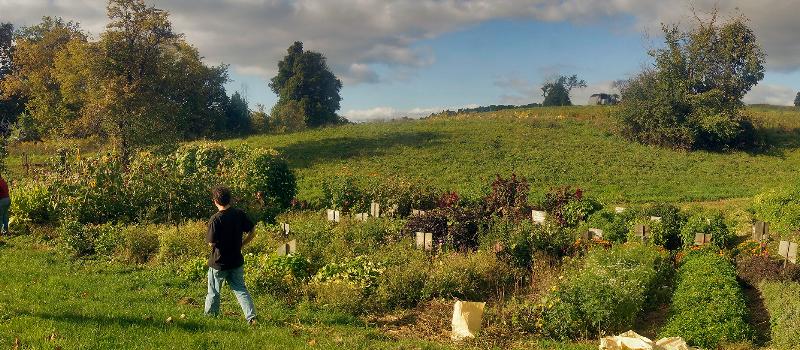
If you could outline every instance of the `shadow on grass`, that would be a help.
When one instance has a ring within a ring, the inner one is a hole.
[[[71,312],[58,313],[58,314],[42,312],[37,313],[23,312],[18,312],[17,315],[28,316],[60,322],[79,324],[93,324],[99,328],[112,326],[116,325],[125,328],[132,326],[144,327],[160,329],[177,328],[190,332],[207,331],[239,331],[243,329],[222,324],[206,325],[194,320],[176,319],[169,323],[164,320],[145,317],[115,316],[89,315],[84,315]]]
[[[435,147],[441,144],[442,133],[424,131],[405,131],[401,132],[393,132],[383,135],[356,137],[351,136],[326,138],[318,140],[297,142],[277,149],[287,158],[293,168],[306,168],[322,161],[337,160],[343,160],[356,157],[369,157],[378,156],[392,152],[393,148],[402,146],[420,148]]]

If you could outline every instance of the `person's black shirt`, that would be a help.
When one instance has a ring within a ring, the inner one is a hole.
[[[243,234],[254,230],[254,224],[243,211],[235,208],[228,208],[214,214],[209,221],[206,242],[213,244],[208,261],[208,265],[217,270],[225,270],[237,268],[244,264],[244,259],[241,253]]]

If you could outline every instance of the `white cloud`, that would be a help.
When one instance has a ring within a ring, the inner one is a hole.
[[[766,84],[762,83],[754,87],[743,99],[746,104],[760,104],[783,105],[792,105],[797,92],[793,89],[789,87],[780,85]]]
[[[479,106],[475,104],[470,104],[470,105],[451,107],[419,107],[407,110],[399,110],[392,107],[383,106],[360,110],[349,110],[341,114],[349,120],[356,122],[360,122],[382,120],[390,120],[404,117],[415,118],[425,117],[433,113],[437,113],[446,110],[457,110],[461,108],[474,108]]]
[[[723,2],[716,0],[492,0],[169,0],[149,0],[156,6],[170,11],[175,28],[187,35],[188,40],[195,44],[211,63],[225,62],[241,73],[258,75],[265,79],[274,74],[276,63],[285,53],[285,49],[295,40],[303,41],[308,49],[322,52],[328,57],[330,66],[349,84],[380,82],[384,78],[376,72],[375,65],[385,66],[389,77],[408,75],[406,70],[428,65],[436,61],[431,51],[418,45],[421,40],[432,38],[486,21],[501,19],[529,19],[533,20],[586,22],[631,15],[635,20],[634,30],[642,30],[657,34],[659,22],[686,22],[692,6],[704,12],[717,5],[723,13],[732,13],[737,9],[751,18],[753,26],[768,54],[768,69],[775,71],[793,71],[800,68],[800,41],[796,40],[796,33],[800,32],[800,21],[795,20],[799,2],[782,0],[731,0]],[[96,35],[105,27],[105,0],[2,0],[0,4],[3,20],[24,25],[36,23],[42,15],[53,15],[76,20]]]

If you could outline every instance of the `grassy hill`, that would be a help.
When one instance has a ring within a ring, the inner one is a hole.
[[[749,197],[765,189],[800,179],[800,147],[800,111],[794,108],[755,106],[748,108],[763,126],[771,148],[759,153],[735,152],[726,153],[674,151],[627,142],[613,134],[610,114],[613,107],[576,106],[564,108],[532,108],[434,118],[425,120],[383,122],[341,126],[283,135],[265,135],[225,141],[229,144],[245,143],[252,146],[273,147],[283,152],[299,176],[299,198],[312,199],[321,196],[321,182],[330,175],[347,173],[359,176],[402,176],[427,182],[439,188],[458,191],[462,196],[478,197],[496,173],[506,176],[513,172],[530,180],[534,194],[540,194],[555,186],[567,185],[578,186],[607,202],[641,202],[658,201],[687,202]]]
[[[245,144],[258,147],[272,147],[281,151],[298,174],[300,199],[312,200],[321,197],[321,182],[330,175],[349,174],[361,177],[400,176],[425,182],[444,190],[454,190],[467,197],[478,198],[496,174],[507,176],[512,173],[524,176],[531,182],[533,195],[542,194],[552,187],[566,185],[581,187],[607,203],[634,203],[658,201],[685,202],[746,198],[772,187],[800,180],[800,108],[751,105],[747,110],[761,125],[771,147],[762,152],[683,152],[631,143],[613,134],[612,107],[598,106],[567,107],[519,109],[438,117],[422,120],[367,123],[324,128],[282,135],[262,135],[223,141],[230,145]],[[85,155],[97,150],[96,142],[82,140],[66,142],[11,146],[8,162],[12,178],[24,176],[20,157],[23,152],[30,154],[32,162],[42,162],[59,147],[78,146]]]

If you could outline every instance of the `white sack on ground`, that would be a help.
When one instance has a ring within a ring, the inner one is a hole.
[[[642,336],[631,330],[616,336],[605,337],[600,340],[599,350],[693,350],[693,347],[689,347],[683,339],[679,337],[664,338],[654,342],[646,337]]]
[[[480,328],[485,304],[484,302],[472,302],[456,301],[454,308],[452,322],[452,329],[451,340],[459,341],[468,338],[473,338]]]

